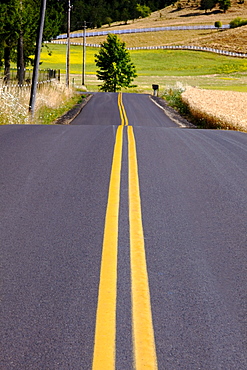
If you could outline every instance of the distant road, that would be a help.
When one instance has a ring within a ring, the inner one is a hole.
[[[144,369],[247,369],[247,364],[247,297],[247,235],[246,230],[247,210],[247,134],[235,131],[205,130],[181,128],[169,119],[150,99],[148,95],[106,93],[96,93],[70,126],[25,126],[0,126],[0,176],[1,344],[1,369],[63,369],[122,369]]]

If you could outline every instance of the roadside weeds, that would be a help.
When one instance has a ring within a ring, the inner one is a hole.
[[[83,98],[82,102],[81,102],[77,104],[71,109],[65,113],[60,117],[56,119],[53,123],[56,124],[68,125],[79,115],[81,111],[84,107],[89,101],[92,97],[94,95],[90,94]]]
[[[26,88],[21,88],[17,86],[6,86],[0,87],[0,125],[13,124],[52,124],[54,120],[55,120],[69,110],[83,98],[75,93],[74,89],[67,89],[65,85],[52,82],[53,83],[39,86],[37,94],[34,117],[31,119],[29,111],[30,87]]]
[[[163,98],[155,96],[151,96],[150,94],[150,99],[158,106],[162,109],[167,116],[180,127],[183,128],[196,128],[196,126],[190,122],[184,117],[176,110],[168,104],[168,102],[163,99]]]

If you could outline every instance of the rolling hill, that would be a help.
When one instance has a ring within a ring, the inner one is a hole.
[[[130,21],[126,24],[114,23],[110,26],[102,26],[100,30],[109,30],[137,28],[156,27],[182,25],[204,25],[209,24],[214,25],[215,21],[219,21],[223,24],[228,24],[237,17],[247,19],[247,3],[239,4],[238,0],[232,0],[232,7],[225,13],[221,12],[217,7],[207,13],[199,8],[199,2],[194,0],[182,0],[160,11],[153,12],[148,18],[139,19],[134,22]],[[191,31],[164,31],[152,33],[138,34],[133,34],[121,35],[121,39],[126,42],[126,46],[137,46],[152,45],[156,46],[165,45],[189,45],[204,46],[237,52],[247,52],[247,26],[236,28],[237,29],[221,30],[217,31],[213,30]],[[87,43],[101,43],[106,37],[87,38]],[[178,9],[180,5],[182,9]]]

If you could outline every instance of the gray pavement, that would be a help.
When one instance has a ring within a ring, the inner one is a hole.
[[[91,369],[104,223],[112,158],[116,129],[120,122],[116,93],[100,93],[95,94],[73,123],[68,126],[0,126],[0,190],[1,330],[1,369]],[[133,125],[136,140],[144,233],[158,365],[158,369],[247,369],[247,283],[247,235],[246,231],[247,177],[247,134],[231,131],[179,129],[146,95],[123,94],[123,101],[130,125]],[[119,234],[116,359],[116,369],[132,369],[132,342],[129,251],[127,137],[125,129],[124,133],[119,226]]]

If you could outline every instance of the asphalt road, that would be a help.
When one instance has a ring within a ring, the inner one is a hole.
[[[99,312],[97,308],[102,276],[103,244],[106,237],[105,221],[107,209],[116,209],[116,198],[109,206],[109,182],[116,189],[117,180],[111,177],[113,156],[116,152],[116,144],[121,142],[115,135],[122,132],[121,160],[116,168],[120,173],[117,226],[117,277],[115,337],[115,369],[128,370],[134,368],[133,363],[138,364],[137,345],[132,346],[137,334],[132,335],[134,325],[146,312],[143,304],[135,317],[135,292],[130,288],[135,285],[130,244],[132,221],[141,218],[135,213],[131,222],[131,182],[136,176],[128,172],[136,153],[147,272],[149,285],[150,303],[152,318],[151,323],[154,335],[154,350],[158,369],[206,369],[247,369],[247,211],[247,134],[231,131],[183,129],[177,126],[146,95],[124,94],[120,105],[118,95],[113,93],[99,93],[94,95],[78,117],[68,126],[0,126],[0,174],[1,316],[1,370],[65,369],[92,369],[95,353],[95,333]],[[122,106],[126,113],[128,126],[119,129],[121,122],[119,111]],[[133,126],[136,147],[131,154],[129,126]],[[111,370],[111,366],[101,365],[93,369]],[[110,276],[113,264],[108,262],[106,270]],[[151,357],[148,344],[143,355]],[[139,369],[156,367],[148,364]],[[142,264],[138,257],[136,265]]]

